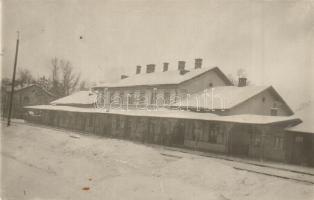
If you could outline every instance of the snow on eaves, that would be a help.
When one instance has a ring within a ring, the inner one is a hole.
[[[89,91],[81,91],[74,93],[70,95],[56,100],[51,102],[50,104],[57,105],[92,105],[95,101],[97,95],[96,94]]]
[[[190,95],[174,105],[175,106],[194,108],[216,109],[220,109],[222,110],[231,108],[237,105],[264,91],[271,86],[247,86],[243,87],[231,86],[220,86],[218,87],[208,88],[208,89],[195,94]]]
[[[115,110],[113,109],[109,111],[105,111],[104,109],[88,108],[84,108],[69,106],[40,105],[35,106],[28,106],[24,108],[29,109],[45,110],[66,111],[70,112],[93,113],[100,113],[115,114],[129,116],[138,116],[153,117],[164,118],[187,119],[192,119],[210,121],[228,122],[250,124],[260,124],[260,125],[277,123],[293,121],[300,121],[298,117],[292,116],[267,116],[247,114],[240,115],[224,116],[220,116],[215,114],[209,113],[200,113],[188,111],[171,110],[167,109],[159,110],[155,111],[151,110],[152,111],[142,110]]]
[[[288,131],[292,132],[296,132],[309,133],[314,134],[314,104],[312,101],[310,104],[305,107],[301,110],[297,112],[296,113],[295,115],[302,120],[302,123],[301,123],[297,125],[286,129]]]
[[[97,88],[108,87],[106,88],[123,87],[144,86],[161,85],[169,85],[178,84],[196,77],[204,73],[209,71],[214,70],[218,73],[223,77],[227,84],[232,85],[231,83],[220,70],[218,67],[203,67],[205,68],[195,69],[188,69],[187,68],[188,72],[184,74],[180,74],[180,70],[171,70],[164,72],[158,72],[148,73],[142,72],[141,74],[137,74],[124,79],[122,79],[115,83],[108,83],[99,85],[94,88]]]

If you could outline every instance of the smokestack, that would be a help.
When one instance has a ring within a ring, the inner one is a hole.
[[[185,70],[185,61],[178,61],[178,70],[181,71]]]
[[[136,66],[136,74],[140,74],[141,72],[141,66],[137,65],[139,66]]]
[[[242,87],[246,86],[247,78],[243,77],[240,77],[238,83],[238,87]]]
[[[196,58],[195,61],[195,69],[198,69],[202,67],[202,59],[200,58]]]
[[[148,64],[146,69],[146,73],[153,73],[155,70],[155,64]]]
[[[121,79],[124,79],[129,77],[126,75],[121,75]]]
[[[165,62],[164,64],[163,62],[163,72],[168,71],[168,69],[169,63]]]

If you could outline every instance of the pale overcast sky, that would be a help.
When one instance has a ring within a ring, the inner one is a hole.
[[[135,74],[135,67],[138,63],[143,66],[150,63],[157,63],[157,70],[161,70],[163,61],[170,61],[170,68],[176,69],[178,60],[186,60],[188,67],[192,67],[195,58],[200,57],[204,59],[204,66],[218,66],[227,74],[231,73],[236,74],[237,69],[242,68],[246,69],[248,77],[255,85],[273,85],[294,109],[300,104],[314,98],[314,1],[297,1],[225,0],[126,0],[122,1],[88,0],[4,0],[2,5],[3,13],[3,76],[11,76],[13,64],[16,30],[21,30],[21,41],[18,68],[27,68],[31,70],[35,77],[48,73],[51,57],[57,57],[71,61],[76,70],[81,72],[83,78],[92,81],[103,81],[108,82],[119,78],[122,73],[130,75]]]

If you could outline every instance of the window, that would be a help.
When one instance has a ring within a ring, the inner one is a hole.
[[[264,102],[265,104],[266,99],[264,96],[262,99],[263,104]]]
[[[213,87],[213,83],[211,81],[209,84],[209,87]]]
[[[164,100],[165,104],[169,105],[170,103],[170,92],[169,91],[165,91],[164,96]]]
[[[120,125],[120,119],[118,115],[116,118],[116,125],[115,123],[116,127],[114,128],[119,129]]]
[[[156,104],[157,102],[156,103],[157,95],[157,88],[154,88],[152,92],[151,100],[151,104]]]
[[[188,92],[186,89],[180,89],[180,94],[181,98],[185,98],[187,96]]]
[[[122,91],[120,91],[119,96],[119,100],[120,102],[118,103],[123,104],[124,92]]]
[[[270,114],[272,115],[270,116],[277,116],[278,114],[278,109],[276,108],[271,108]]]
[[[302,143],[303,141],[303,137],[301,136],[297,136],[296,135],[295,140],[297,143]]]
[[[261,135],[257,133],[252,133],[252,137],[251,140],[253,145],[257,147],[260,147],[261,145]]]
[[[283,138],[279,136],[275,136],[274,139],[273,147],[276,149],[281,150],[283,149]]]
[[[146,101],[145,96],[145,90],[140,90],[139,95],[139,100],[138,98],[139,104],[145,104],[145,99]]]
[[[23,105],[28,105],[30,101],[29,97],[27,96],[26,95],[23,99]]]
[[[94,120],[93,115],[90,115],[89,122],[89,127],[92,127],[93,125]]]
[[[114,100],[114,91],[110,91],[110,95],[109,93],[110,97],[110,102],[111,104]]]
[[[216,124],[210,124],[208,130],[208,141],[209,143],[218,144],[223,144],[224,142],[224,133],[222,129],[223,128]]]
[[[130,91],[130,93],[128,95],[128,104],[131,104],[129,105],[134,104],[134,99],[135,101],[134,96],[134,91]]]

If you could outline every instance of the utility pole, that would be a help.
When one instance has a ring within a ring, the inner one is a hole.
[[[16,48],[14,64],[14,67],[12,79],[12,84],[10,98],[9,110],[8,117],[7,126],[10,126],[11,118],[12,109],[14,93],[15,81],[16,72],[17,62],[18,55],[19,43],[19,31],[17,31],[17,35]]]

